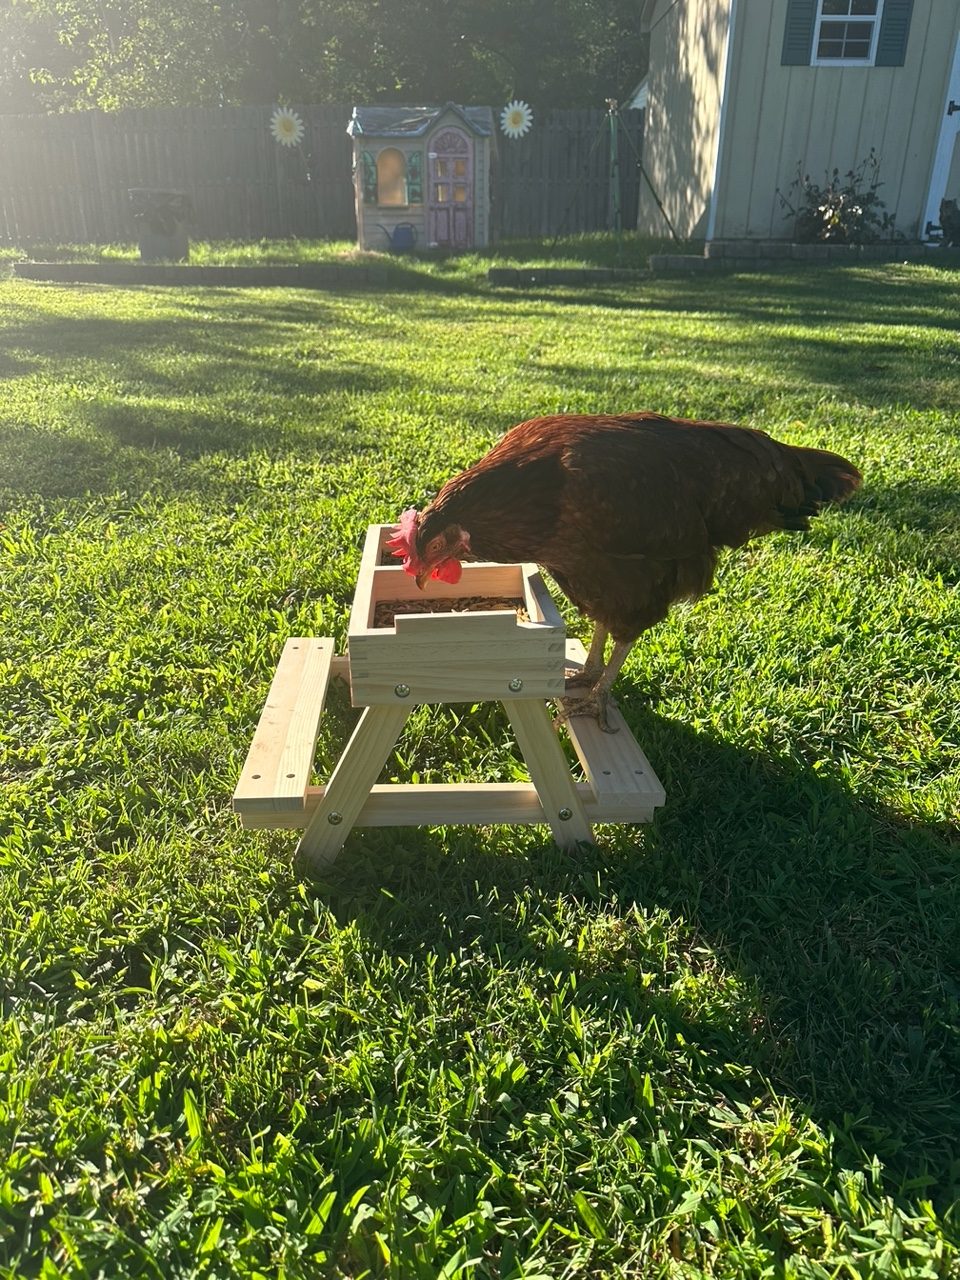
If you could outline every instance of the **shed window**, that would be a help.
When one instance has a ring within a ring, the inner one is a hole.
[[[783,65],[896,67],[904,65],[910,29],[914,0],[788,0],[781,61]]]
[[[816,30],[814,36],[814,64],[829,62],[872,64],[883,0],[819,0]]]
[[[378,201],[379,205],[396,205],[405,206],[407,202],[406,160],[402,151],[394,148],[386,148],[377,155],[377,181]]]

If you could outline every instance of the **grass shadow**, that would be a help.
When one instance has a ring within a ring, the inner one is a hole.
[[[641,1020],[656,1012],[694,1046],[719,1080],[728,1061],[753,1067],[819,1123],[839,1130],[886,1166],[892,1187],[908,1182],[945,1202],[960,1189],[960,844],[956,829],[908,822],[859,800],[840,784],[814,771],[725,743],[627,704],[624,708],[667,788],[667,806],[648,828],[602,827],[599,845],[563,855],[549,839],[493,842],[468,831],[445,840],[423,832],[357,832],[318,890],[341,920],[353,920],[380,948],[407,956],[435,949],[443,958],[469,943],[508,965],[575,966],[581,961],[567,946],[546,957],[526,918],[509,909],[519,895],[545,904],[561,898],[587,904],[598,915],[631,907],[680,919],[756,996],[732,1014],[707,1009],[694,1021],[672,1004],[669,992],[648,992],[635,982],[645,957],[627,953],[606,972],[583,973],[592,997]],[[623,1096],[610,1098],[611,1126],[625,1119],[636,1102],[627,1083]]]

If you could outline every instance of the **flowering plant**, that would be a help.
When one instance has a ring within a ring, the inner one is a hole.
[[[841,177],[839,169],[835,167],[822,186],[803,173],[799,163],[796,175],[788,190],[798,203],[798,208],[778,189],[777,194],[786,217],[795,217],[795,236],[798,243],[824,242],[855,245],[873,243],[885,237],[895,239],[895,215],[888,212],[878,194],[880,162],[872,148],[868,157]]]

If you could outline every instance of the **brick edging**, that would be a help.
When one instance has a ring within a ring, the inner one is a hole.
[[[728,270],[746,271],[775,269],[786,264],[801,263],[813,265],[856,265],[867,262],[925,262],[947,266],[960,266],[960,251],[917,242],[856,245],[822,244],[800,244],[782,241],[760,240],[717,240],[706,243],[703,256],[668,254],[651,255],[650,264],[652,271],[672,270],[698,272]]]

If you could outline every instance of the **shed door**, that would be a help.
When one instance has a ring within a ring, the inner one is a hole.
[[[960,199],[960,38],[958,38],[954,52],[951,74],[948,84],[940,126],[926,208],[921,228],[921,238],[930,238],[930,228],[940,225],[940,202],[943,198]]]
[[[429,152],[429,182],[428,221],[429,241],[432,246],[456,249],[472,248],[474,240],[474,212],[473,147],[467,135],[458,129],[451,128],[443,130],[434,137]]]

